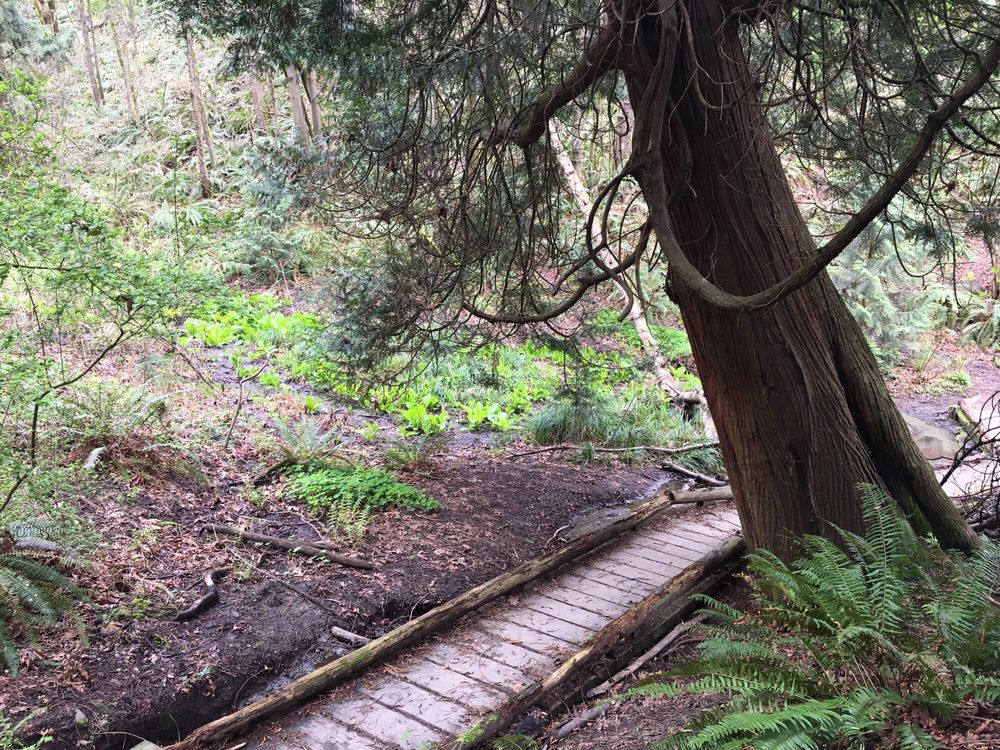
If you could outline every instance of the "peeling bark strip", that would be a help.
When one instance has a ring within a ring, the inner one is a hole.
[[[534,706],[552,700],[582,677],[588,669],[646,623],[654,613],[685,598],[691,590],[707,576],[745,551],[745,544],[742,537],[734,537],[682,571],[668,582],[651,593],[614,620],[580,650],[544,679],[529,686],[505,704],[492,719],[468,734],[474,734],[474,739],[462,740],[462,734],[457,735],[443,747],[447,750],[470,750],[477,747],[483,747],[506,731],[517,718]]]
[[[170,746],[166,750],[193,750],[232,736],[274,715],[288,711],[316,695],[326,691],[447,626],[469,613],[575,560],[661,514],[678,502],[695,502],[709,494],[717,494],[719,490],[680,492],[662,490],[621,519],[560,547],[547,555],[528,562],[468,591],[391,631],[366,645],[295,680],[277,692],[199,728],[185,739]]]
[[[626,305],[626,312],[636,334],[643,352],[651,361],[653,374],[657,385],[669,395],[675,402],[692,405],[705,405],[704,395],[696,391],[684,391],[670,372],[668,364],[662,354],[658,343],[650,330],[644,307],[621,278],[617,276],[612,279]],[[594,206],[588,190],[565,148],[563,141],[563,129],[557,117],[549,121],[550,140],[567,189],[577,204],[581,214],[589,220]],[[605,266],[614,270],[620,264],[604,243],[603,234],[595,222],[589,222],[587,229],[591,236],[592,246],[602,248],[597,253]]]

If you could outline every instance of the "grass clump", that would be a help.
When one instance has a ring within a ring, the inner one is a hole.
[[[570,444],[627,450],[645,447],[678,447],[703,442],[705,437],[698,427],[683,416],[659,390],[641,385],[632,385],[619,395],[609,389],[599,390],[588,387],[566,392],[544,405],[528,418],[524,428],[530,440],[540,445]],[[683,454],[679,457],[694,468],[718,472],[721,466],[718,454],[713,448]]]
[[[994,603],[1000,583],[1000,546],[984,538],[971,558],[942,551],[935,543],[918,538],[884,492],[871,486],[861,488],[866,536],[838,531],[838,543],[810,535],[801,540],[802,557],[788,565],[766,550],[751,554],[750,570],[754,612],[743,613],[709,597],[702,597],[713,622],[697,628],[706,635],[697,658],[668,673],[653,676],[633,690],[633,694],[725,693],[729,700],[723,708],[702,714],[682,731],[661,743],[657,748],[731,750],[775,748],[907,748],[929,750],[940,746],[924,729],[930,725],[945,725],[976,702],[994,703],[1000,700],[1000,608]],[[685,685],[664,680],[678,677],[695,678]]]
[[[326,519],[332,528],[341,532],[354,542],[360,540],[374,512],[392,507],[415,512],[428,512],[440,509],[440,503],[417,488],[400,481],[383,469],[339,466],[314,466],[305,468],[294,475],[288,485],[289,495],[297,501],[303,503],[315,514]]]

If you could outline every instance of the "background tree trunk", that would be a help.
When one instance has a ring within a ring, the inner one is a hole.
[[[141,119],[137,91],[132,73],[127,43],[123,43],[119,29],[120,19],[116,10],[109,18],[110,29],[116,53],[122,73],[126,103],[130,118],[135,125],[141,125]]]
[[[256,126],[259,131],[263,132],[267,130],[267,120],[264,107],[263,91],[259,80],[253,75],[248,75],[248,86],[250,91]]]
[[[207,167],[206,154],[208,148],[207,129],[207,123],[204,116],[202,94],[193,37],[189,29],[185,29],[184,35],[185,39],[187,64],[189,79],[189,87],[192,104],[192,111],[195,129],[195,143],[198,173],[202,196],[207,197],[211,195],[212,187]]]
[[[318,77],[314,70],[309,70],[306,76],[305,84],[305,88],[310,107],[310,114],[312,126],[312,140],[315,145],[319,146],[323,139],[322,123],[319,100],[319,88]]]
[[[920,456],[887,389],[861,330],[825,273],[803,289],[769,308],[748,312],[729,312],[704,301],[681,283],[668,282],[669,291],[681,309],[716,427],[745,533],[751,546],[765,547],[787,557],[791,551],[791,535],[832,533],[830,523],[855,532],[863,529],[857,484],[880,484],[904,506],[918,531],[932,529],[945,545],[969,549],[976,540],[938,484],[928,463]],[[816,248],[795,202],[760,108],[745,92],[754,90],[734,21],[726,22],[718,0],[685,3],[692,20],[694,51],[701,70],[691,73],[689,54],[677,53],[671,88],[675,108],[661,154],[665,175],[682,175],[690,158],[690,182],[669,212],[679,244],[700,272],[728,291],[741,295],[759,291],[791,273]],[[653,75],[652,63],[630,67],[628,81],[633,108]],[[712,108],[705,108],[691,85],[695,74],[711,82]],[[649,48],[636,58],[656,61],[658,33],[643,36]]]
[[[95,103],[98,108],[102,108],[104,104],[104,92],[101,80],[98,60],[94,43],[93,26],[89,5],[89,0],[78,0],[77,6],[80,34],[83,45],[85,67]]]
[[[287,78],[291,103],[291,107],[296,137],[302,149],[308,149],[310,144],[308,126],[303,102],[301,80],[298,69],[290,64],[286,69]]]
[[[42,23],[51,29],[53,33],[59,33],[59,26],[56,8],[56,0],[36,0],[36,8]]]

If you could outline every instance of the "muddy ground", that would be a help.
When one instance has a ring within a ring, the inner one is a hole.
[[[648,495],[670,475],[655,469],[599,466],[582,467],[546,457],[509,458],[483,454],[437,459],[429,475],[403,477],[443,502],[440,511],[424,514],[389,511],[374,518],[361,544],[343,551],[376,562],[377,571],[347,568],[199,532],[206,522],[240,525],[264,533],[304,540],[317,539],[317,524],[297,507],[281,503],[279,492],[265,507],[255,507],[237,487],[205,488],[162,482],[141,487],[130,506],[107,505],[94,495],[88,506],[106,539],[131,540],[127,543],[102,543],[84,582],[96,593],[84,612],[90,638],[88,646],[67,635],[62,642],[39,644],[44,660],[27,650],[24,669],[17,681],[0,677],[0,710],[18,718],[37,706],[48,708],[34,728],[52,732],[51,750],[129,748],[141,738],[167,744],[196,727],[352,648],[329,633],[332,624],[371,638],[558,544],[556,532],[592,510],[625,504]],[[173,622],[173,615],[202,595],[202,574],[223,565],[232,571],[219,585],[221,603],[188,623]]]

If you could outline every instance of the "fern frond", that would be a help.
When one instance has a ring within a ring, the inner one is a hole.
[[[908,724],[901,724],[895,728],[894,733],[899,742],[899,746],[900,750],[938,750],[941,746],[934,739],[926,734],[921,730]]]

